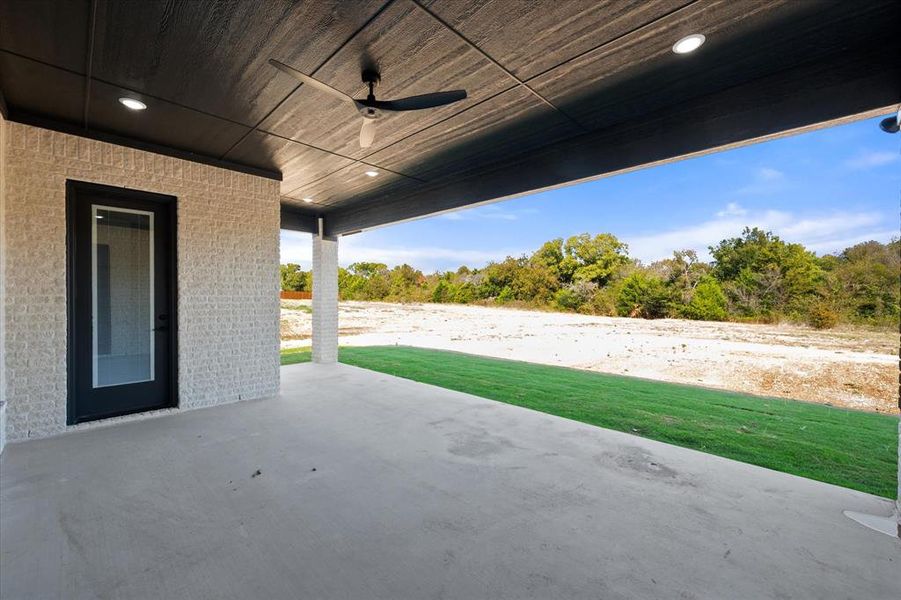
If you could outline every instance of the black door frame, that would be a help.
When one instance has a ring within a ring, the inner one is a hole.
[[[155,193],[73,180],[66,180],[66,290],[67,306],[67,425],[93,420],[98,418],[77,418],[76,360],[75,293],[76,271],[76,228],[75,209],[79,194],[86,195],[100,193],[109,195],[122,200],[136,200],[168,205],[171,248],[169,255],[167,312],[169,316],[168,357],[169,378],[168,403],[157,408],[172,408],[178,406],[178,329],[177,298],[177,265],[178,247],[176,197]],[[139,409],[104,415],[100,419],[146,411]]]

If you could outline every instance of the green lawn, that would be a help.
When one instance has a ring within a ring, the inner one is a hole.
[[[463,354],[407,347],[344,347],[339,350],[341,362],[516,405],[697,450],[890,498],[896,497],[898,419],[892,416],[838,409],[809,403],[753,396],[662,382]],[[282,365],[310,361],[310,349],[295,349],[282,353]]]
[[[308,347],[304,348],[299,348],[283,349],[281,352],[281,364],[282,366],[300,363],[309,362],[311,361],[311,348]]]

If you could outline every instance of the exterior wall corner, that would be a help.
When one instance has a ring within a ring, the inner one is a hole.
[[[177,220],[178,360],[178,409],[190,409],[275,395],[279,384],[279,256],[280,200],[278,183],[201,164],[13,122],[3,122],[3,199],[4,258],[6,267],[3,278],[5,318],[0,319],[6,332],[5,375],[9,442],[67,431],[67,248],[66,181],[74,180],[176,196]]]

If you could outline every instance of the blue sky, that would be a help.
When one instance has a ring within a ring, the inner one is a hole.
[[[899,205],[901,201],[901,134],[889,135],[878,129],[878,118],[789,137],[470,209],[368,231],[340,239],[339,262],[345,266],[356,261],[378,261],[393,265],[406,262],[426,272],[455,269],[463,263],[475,268],[491,261],[532,252],[546,240],[583,233],[610,232],[629,244],[630,254],[646,263],[671,255],[674,250],[691,247],[706,259],[708,245],[739,234],[743,226],[756,226],[773,231],[788,241],[801,243],[821,255],[870,239],[885,241],[899,234]],[[309,269],[311,251],[309,234],[282,231],[281,262],[298,262]]]

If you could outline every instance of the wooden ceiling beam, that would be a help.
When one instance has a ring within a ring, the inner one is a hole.
[[[97,0],[92,0],[88,7],[89,14],[88,19],[88,24],[87,41],[85,63],[85,86],[83,116],[83,124],[85,129],[89,129],[89,118],[92,76],[93,56],[95,37]]]
[[[282,204],[281,209],[281,221],[280,228],[284,230],[296,231],[310,233],[316,233],[318,230],[318,214],[313,212],[300,210],[294,207]]]

